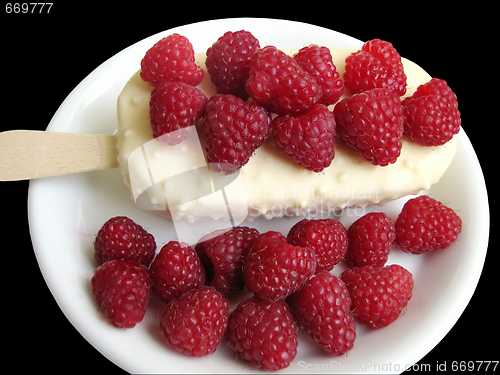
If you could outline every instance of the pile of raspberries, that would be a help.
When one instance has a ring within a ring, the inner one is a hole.
[[[150,103],[150,119],[153,135],[170,144],[180,143],[201,118],[202,132],[206,138],[206,154],[213,170],[227,174],[234,173],[247,163],[255,151],[268,137],[272,137],[275,142],[294,163],[310,171],[319,172],[330,166],[335,156],[335,145],[339,138],[374,165],[386,166],[396,161],[401,151],[403,137],[424,146],[436,146],[445,144],[460,130],[461,119],[456,96],[444,80],[435,78],[420,86],[412,96],[400,101],[406,90],[406,77],[400,55],[391,43],[377,39],[366,42],[361,49],[347,57],[344,76],[340,77],[328,48],[316,45],[303,47],[292,57],[270,45],[261,48],[259,41],[248,30],[224,33],[207,51],[205,65],[218,94],[208,99],[198,87],[206,72],[196,64],[193,46],[185,36],[173,34],[162,39],[149,49],[141,62],[141,78],[153,86]]]

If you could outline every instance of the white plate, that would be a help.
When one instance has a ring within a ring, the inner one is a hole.
[[[133,329],[125,330],[117,329],[107,322],[94,299],[89,282],[94,273],[93,240],[100,226],[111,216],[127,215],[154,233],[159,248],[176,236],[171,222],[137,208],[131,200],[118,169],[41,179],[31,181],[29,193],[29,221],[33,244],[39,265],[47,284],[65,315],[84,337],[106,357],[125,370],[135,373],[238,373],[255,371],[244,361],[236,358],[223,342],[214,355],[194,359],[177,353],[164,346],[158,327],[158,315],[165,304],[155,296],[151,298],[144,321]],[[456,210],[463,220],[463,230],[458,241],[448,249],[419,256],[411,256],[398,249],[393,250],[388,263],[399,263],[414,274],[415,286],[413,297],[403,315],[388,327],[374,331],[358,325],[355,346],[346,356],[328,357],[304,334],[300,332],[298,355],[284,373],[311,372],[358,372],[364,369],[370,372],[401,372],[422,358],[449,332],[467,305],[479,280],[487,249],[489,228],[489,213],[486,189],[478,160],[466,134],[461,130],[458,136],[458,152],[451,166],[439,183],[427,193]],[[150,37],[127,48],[102,64],[77,86],[64,102],[51,121],[48,130],[82,133],[113,133],[117,125],[116,100],[126,81],[138,68],[143,54],[161,37],[177,32],[188,37],[196,51],[204,51],[226,31],[244,29],[252,32],[264,46],[270,44],[282,47],[296,47],[314,43],[336,48],[360,48],[362,42],[342,34],[319,27],[290,21],[263,19],[227,19],[197,23],[175,28]],[[339,219],[347,226],[365,212],[383,210],[395,219],[406,199],[402,199],[385,205],[371,207],[367,210],[346,210]],[[286,234],[298,218],[286,218],[272,221],[257,220],[250,224],[260,230],[278,230]],[[244,296],[232,298],[233,305]],[[333,273],[338,274],[342,269],[336,268]]]

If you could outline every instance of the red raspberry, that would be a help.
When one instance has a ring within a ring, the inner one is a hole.
[[[210,98],[205,109],[204,127],[207,140],[206,147],[208,159],[214,171],[230,174],[235,172],[248,162],[251,155],[264,141],[267,137],[271,126],[271,118],[268,112],[256,103],[247,103],[241,99],[231,95],[218,94]]]
[[[395,227],[392,219],[382,212],[376,212],[367,214],[355,221],[348,229],[349,245],[349,251],[348,255],[355,265],[360,267],[368,265],[380,266],[381,268],[387,262],[389,254],[394,244],[395,236]]]
[[[270,248],[275,248],[283,246],[288,243],[286,237],[282,233],[274,231],[268,231],[261,234],[255,239],[250,251],[253,249],[261,249],[265,247]]]
[[[317,83],[320,85],[322,92],[319,102],[328,106],[337,102],[343,94],[344,86],[339,74],[336,70],[330,51],[327,47],[322,47],[315,45],[310,45],[299,50],[299,52],[292,57],[298,62],[302,69],[316,79]]]
[[[314,250],[317,262],[316,274],[323,271],[331,271],[335,265],[343,259],[347,252],[348,244],[347,232],[343,225],[338,221],[333,219],[328,218],[326,219],[304,219],[295,224],[290,230],[287,237],[288,242],[295,246],[308,247]]]
[[[327,272],[321,272],[309,279],[301,289],[287,300],[290,304],[291,311],[297,320],[299,326],[303,328],[320,346],[326,352],[331,355],[341,355],[352,349],[356,336],[356,325],[353,318],[350,313],[351,299],[348,291],[344,283],[337,277]]]
[[[153,291],[160,296],[167,302],[168,302],[178,295],[193,288],[198,288],[204,285],[205,279],[205,275],[203,267],[199,258],[194,249],[184,243],[180,243],[177,241],[171,241],[162,247],[159,253],[155,258],[150,268]]]
[[[167,345],[171,347],[177,351],[187,355],[199,357],[214,353],[221,341],[228,324],[229,310],[229,301],[213,288],[208,286],[197,289],[192,289],[180,295],[171,301],[162,312],[160,322],[161,332]]]
[[[322,95],[322,91],[315,79],[305,72],[293,58],[287,55],[273,46],[267,46],[262,49],[257,51],[252,58],[249,77],[246,83],[246,90],[253,100],[265,107],[270,111],[285,115],[296,115],[306,111],[313,107]]]
[[[198,85],[202,80],[205,72],[195,62],[195,53],[192,45],[186,37],[178,34],[172,34],[162,39],[147,51],[141,62],[141,77],[145,82],[149,82],[155,86],[164,81],[171,81],[182,82],[194,86]]]
[[[206,269],[213,273],[210,285],[223,294],[228,294],[238,292],[244,288],[244,284],[242,276],[243,272],[243,262],[259,232],[256,229],[247,227],[235,227],[229,230],[221,230],[222,234],[217,232],[210,234],[203,238],[197,243],[196,250]]]
[[[124,216],[118,216],[111,218],[105,222],[97,234],[94,241],[95,257],[98,265],[102,264],[107,261],[116,259],[135,260],[147,266],[151,263],[154,257],[156,249],[155,238],[142,227],[129,218]]]
[[[306,280],[315,273],[316,266],[316,258],[313,250],[309,248],[303,248],[287,244],[279,244],[275,239],[271,237],[269,242],[266,235],[263,240],[260,235],[256,240],[245,260],[244,275],[243,277],[248,289],[254,292],[256,296],[275,300],[289,295],[297,291]]]
[[[191,130],[191,126],[196,124],[198,120],[203,114],[207,98],[200,89],[183,83],[166,81],[158,84],[152,91],[150,101],[150,121],[154,138],[160,137],[161,141],[171,145],[177,144],[187,137]]]
[[[406,91],[406,77],[400,55],[394,48],[391,43],[379,39],[375,39],[365,43],[360,51],[355,52],[346,58],[346,63],[344,77],[344,84],[355,93],[357,93],[375,88],[384,88],[395,93],[399,96],[403,96]]]
[[[206,66],[211,79],[220,94],[231,94],[245,100],[249,97],[245,90],[245,83],[249,76],[250,64],[252,58],[254,54],[260,47],[259,41],[248,31],[243,30],[235,32],[227,32],[214,43],[207,51]]]
[[[336,126],[334,117],[325,105],[321,104],[317,104],[308,112],[298,117],[284,116],[279,116],[274,119],[272,124],[273,134],[278,144],[292,160],[301,165],[308,170],[315,172],[320,172],[330,165],[335,155],[335,130]]]
[[[119,328],[132,328],[138,323],[142,321],[144,317],[150,292],[150,282],[148,269],[140,263],[134,260],[126,260],[119,259],[109,261],[103,264],[96,269],[91,281],[93,293],[97,300],[104,310],[106,317],[115,326]]]
[[[461,122],[460,112],[458,109],[457,97],[444,80],[433,78],[428,82],[418,87],[413,95],[404,99],[402,103],[405,115],[404,134],[411,140],[423,146],[437,146],[442,145],[452,139],[453,135],[459,133]]]
[[[347,270],[342,273],[340,277],[346,285],[352,300],[352,313],[357,319],[361,323],[373,328],[378,328],[387,326],[398,318],[401,312],[411,298],[414,284],[412,274],[404,268],[398,265],[389,265],[391,266],[379,267],[375,266],[355,267]]]
[[[442,203],[426,195],[422,195],[406,202],[395,223],[396,235],[396,243],[401,246],[402,250],[408,253],[415,254],[421,254],[428,251],[432,251],[446,248],[457,240],[458,236],[462,228],[462,220],[453,210]]]
[[[385,166],[395,162],[399,156],[402,148],[403,125],[404,119],[402,106],[399,96],[384,89],[372,89],[344,99],[335,106],[334,113],[338,131],[343,140],[351,147],[360,152],[366,160],[375,165]]]
[[[228,326],[225,336],[230,348],[242,358],[247,361],[253,366],[265,370],[276,370],[288,367],[295,357],[297,353],[298,339],[293,317],[287,304],[281,300],[276,302],[254,296],[238,304],[237,308],[230,314]]]

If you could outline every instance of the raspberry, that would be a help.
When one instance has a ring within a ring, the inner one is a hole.
[[[402,106],[399,96],[384,89],[371,89],[344,99],[335,106],[334,113],[338,131],[343,140],[351,147],[360,152],[366,160],[375,165],[385,166],[395,162],[399,156],[402,148],[403,125],[404,119]]]
[[[214,353],[221,341],[228,324],[229,310],[229,301],[213,288],[208,286],[205,286],[199,289],[192,289],[180,295],[171,301],[162,312],[160,323],[161,332],[167,345],[171,347],[177,351],[187,355],[199,357]]]
[[[423,146],[437,146],[442,145],[451,140],[453,136],[459,132],[461,123],[460,111],[458,109],[457,97],[444,80],[433,78],[428,82],[418,87],[413,95],[404,99],[402,103],[406,120],[404,124],[404,134],[411,140]]]
[[[347,252],[348,244],[347,232],[343,225],[337,220],[326,218],[328,219],[304,219],[295,224],[290,230],[287,237],[288,242],[295,246],[308,247],[314,250],[317,262],[316,274],[323,271],[331,271],[335,265],[343,259]]]
[[[235,172],[248,162],[251,155],[264,141],[268,135],[271,124],[271,118],[268,112],[256,103],[246,103],[241,99],[231,95],[218,94],[210,98],[205,109],[205,117],[203,122],[207,141],[206,145],[207,157],[214,171],[226,174],[231,174]]]
[[[223,233],[215,232],[201,239],[196,246],[196,250],[207,270],[211,270],[213,274],[210,283],[216,290],[224,294],[228,294],[238,292],[244,288],[244,284],[242,276],[243,272],[243,262],[259,232],[256,229],[247,227],[235,227],[227,231],[223,230]]]
[[[192,45],[186,37],[178,34],[172,34],[162,39],[147,51],[141,62],[141,77],[145,82],[149,82],[155,86],[164,81],[171,81],[182,82],[194,86],[198,85],[202,80],[205,72],[195,62],[195,53]]]
[[[369,327],[376,328],[384,327],[396,320],[411,298],[414,284],[412,274],[404,268],[398,265],[389,265],[391,266],[379,267],[375,266],[355,267],[347,270],[342,273],[340,277],[346,285],[352,300],[352,313],[359,322]]]
[[[395,227],[392,219],[385,214],[380,212],[376,212],[367,214],[355,221],[348,229],[349,245],[349,258],[353,261],[356,266],[361,266],[372,265],[382,267],[387,262],[389,254],[393,246],[395,238]]]
[[[246,91],[252,98],[256,102],[273,112],[285,115],[296,115],[306,111],[313,107],[322,95],[322,91],[315,79],[305,72],[293,58],[287,55],[273,46],[267,46],[262,49],[257,51],[252,58],[248,81],[246,81]]]
[[[274,119],[272,124],[273,134],[278,144],[292,160],[301,165],[306,169],[315,172],[320,172],[330,165],[335,155],[335,130],[336,126],[334,117],[325,105],[321,104],[317,104],[308,112],[298,117],[284,116],[279,116]]]
[[[256,240],[245,260],[244,275],[243,277],[248,289],[254,292],[256,296],[275,300],[289,295],[295,292],[308,278],[314,274],[316,267],[316,258],[313,250],[309,248],[303,248],[287,244],[281,244],[274,238],[260,235]]]
[[[235,32],[227,32],[214,43],[207,51],[206,66],[212,81],[217,89],[218,93],[225,94],[231,94],[245,100],[249,97],[245,90],[245,83],[248,78],[251,60],[254,54],[260,47],[259,41],[248,31],[243,30]]]
[[[287,304],[281,300],[276,302],[254,296],[239,303],[237,307],[230,315],[228,326],[225,336],[230,348],[242,358],[247,361],[253,366],[265,370],[276,370],[288,367],[295,357],[297,353],[298,339],[293,317]]]
[[[191,130],[191,126],[196,124],[198,120],[202,115],[207,101],[207,98],[200,89],[183,83],[166,81],[158,84],[152,91],[150,101],[150,121],[154,138],[160,137],[161,141],[171,145],[177,144],[187,137]]]
[[[134,260],[126,260],[118,259],[108,261],[97,268],[91,281],[93,293],[97,300],[104,310],[106,317],[115,326],[119,328],[132,328],[138,323],[142,321],[144,317],[150,292],[150,282],[148,269],[140,263]]]
[[[117,216],[106,221],[96,235],[94,243],[95,255],[96,260],[99,265],[110,260],[118,259],[131,260],[135,260],[147,266],[151,263],[154,257],[156,249],[155,238],[142,227],[129,218],[124,216]]]
[[[339,74],[336,70],[329,48],[311,45],[301,49],[293,57],[299,64],[303,70],[315,78],[318,84],[320,85],[322,92],[319,102],[328,106],[337,102],[343,94],[344,86]]]
[[[178,295],[193,288],[198,288],[204,285],[205,279],[205,275],[203,267],[199,258],[194,249],[184,243],[180,243],[177,241],[171,241],[162,247],[159,253],[155,258],[150,268],[153,291],[160,296],[167,302],[168,302]]]
[[[320,346],[326,352],[331,355],[341,355],[352,349],[356,336],[356,326],[353,318],[350,313],[351,299],[348,291],[344,283],[337,277],[327,272],[321,272],[310,278],[300,290],[288,299],[292,313],[297,320],[299,326],[305,330]]]
[[[432,251],[446,248],[456,241],[462,228],[462,220],[453,210],[442,203],[426,195],[422,195],[406,202],[395,223],[396,237],[396,243],[401,246],[402,250],[408,253],[415,254],[421,254],[428,251]]]
[[[406,91],[406,77],[400,55],[394,48],[391,43],[379,39],[375,39],[365,43],[360,51],[355,52],[346,58],[345,72],[343,77],[345,86],[349,88],[352,92],[357,93],[375,88],[384,88],[402,97]]]

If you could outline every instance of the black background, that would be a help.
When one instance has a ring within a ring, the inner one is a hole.
[[[352,3],[323,2],[322,7],[309,3],[310,9],[278,8],[274,11],[252,4],[247,11],[231,12],[215,8],[215,3],[184,7],[173,2],[122,2],[105,5],[101,2],[55,2],[49,14],[5,14],[5,2],[1,8],[0,83],[2,116],[0,130],[23,129],[45,129],[59,106],[75,86],[100,64],[128,46],[158,32],[180,25],[211,19],[234,17],[257,17],[289,19],[323,26],[363,40],[378,38],[392,42],[400,54],[424,67],[432,76],[445,79],[459,97],[463,127],[475,148],[485,174],[486,151],[492,156],[492,144],[488,144],[496,135],[489,136],[498,121],[494,115],[498,103],[490,91],[498,86],[495,46],[493,28],[487,15],[494,11],[482,8],[466,9],[433,4],[399,2],[397,7],[379,4],[368,6]],[[29,182],[0,182],[0,191],[5,203],[2,211],[4,218],[1,223],[3,263],[3,308],[4,340],[7,344],[4,365],[16,357],[18,363],[35,364],[56,374],[77,370],[81,372],[106,371],[110,374],[123,372],[98,352],[77,332],[58,307],[41,274],[33,251],[28,227],[26,203]],[[493,277],[495,262],[490,248],[479,284],[470,303],[453,329],[420,363],[429,363],[434,370],[437,361],[441,363],[462,360],[500,360],[496,344],[499,333],[497,318],[497,282]],[[232,3],[231,9],[241,9],[246,3]],[[480,117],[486,113],[493,115],[486,121]]]

